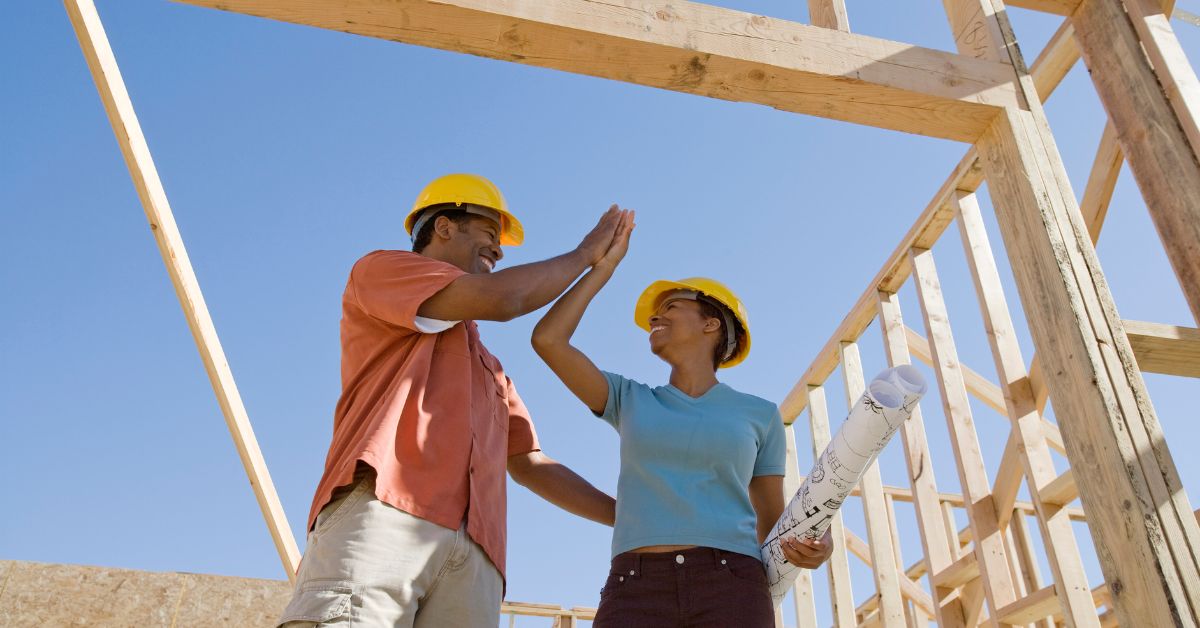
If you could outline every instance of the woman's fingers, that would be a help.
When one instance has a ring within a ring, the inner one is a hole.
[[[820,566],[828,557],[832,549],[827,543],[807,540],[801,541],[792,537],[782,540],[781,545],[785,556],[790,563],[799,567],[810,569]]]

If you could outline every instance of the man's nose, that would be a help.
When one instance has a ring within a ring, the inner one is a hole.
[[[504,256],[503,250],[501,246],[497,244],[490,247],[494,254],[497,261],[501,260]]]

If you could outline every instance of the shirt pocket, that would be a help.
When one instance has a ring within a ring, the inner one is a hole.
[[[492,418],[502,429],[507,430],[509,421],[507,379],[498,361],[491,355],[481,352],[479,358],[484,368],[486,382],[487,394],[492,405]]]

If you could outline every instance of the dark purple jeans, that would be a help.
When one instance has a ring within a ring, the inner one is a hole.
[[[649,554],[623,553],[613,559],[609,575],[601,592],[599,608],[593,624],[594,628],[654,628],[667,627],[690,628],[774,628],[774,610],[763,566],[758,559],[742,554],[705,547],[699,547],[681,551]]]

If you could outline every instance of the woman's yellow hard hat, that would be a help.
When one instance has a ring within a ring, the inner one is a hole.
[[[737,365],[746,358],[750,350],[751,342],[748,316],[742,301],[725,285],[713,279],[702,277],[696,277],[676,281],[662,280],[656,281],[646,288],[636,302],[634,315],[635,323],[646,332],[650,330],[650,319],[661,304],[663,299],[672,292],[681,291],[701,295],[718,304],[734,316],[744,332],[741,342],[737,342],[736,335],[727,319],[724,323],[729,344],[737,343],[733,353],[720,363],[720,368],[727,368]]]
[[[428,218],[420,215],[428,208],[449,209],[466,205],[476,208],[482,208],[496,213],[497,217],[481,211],[481,214],[497,219],[501,226],[500,245],[515,246],[523,243],[524,233],[522,225],[508,209],[505,201],[497,186],[485,177],[472,174],[456,173],[442,176],[432,181],[422,189],[404,222],[405,230],[414,238],[418,235],[414,227]]]

